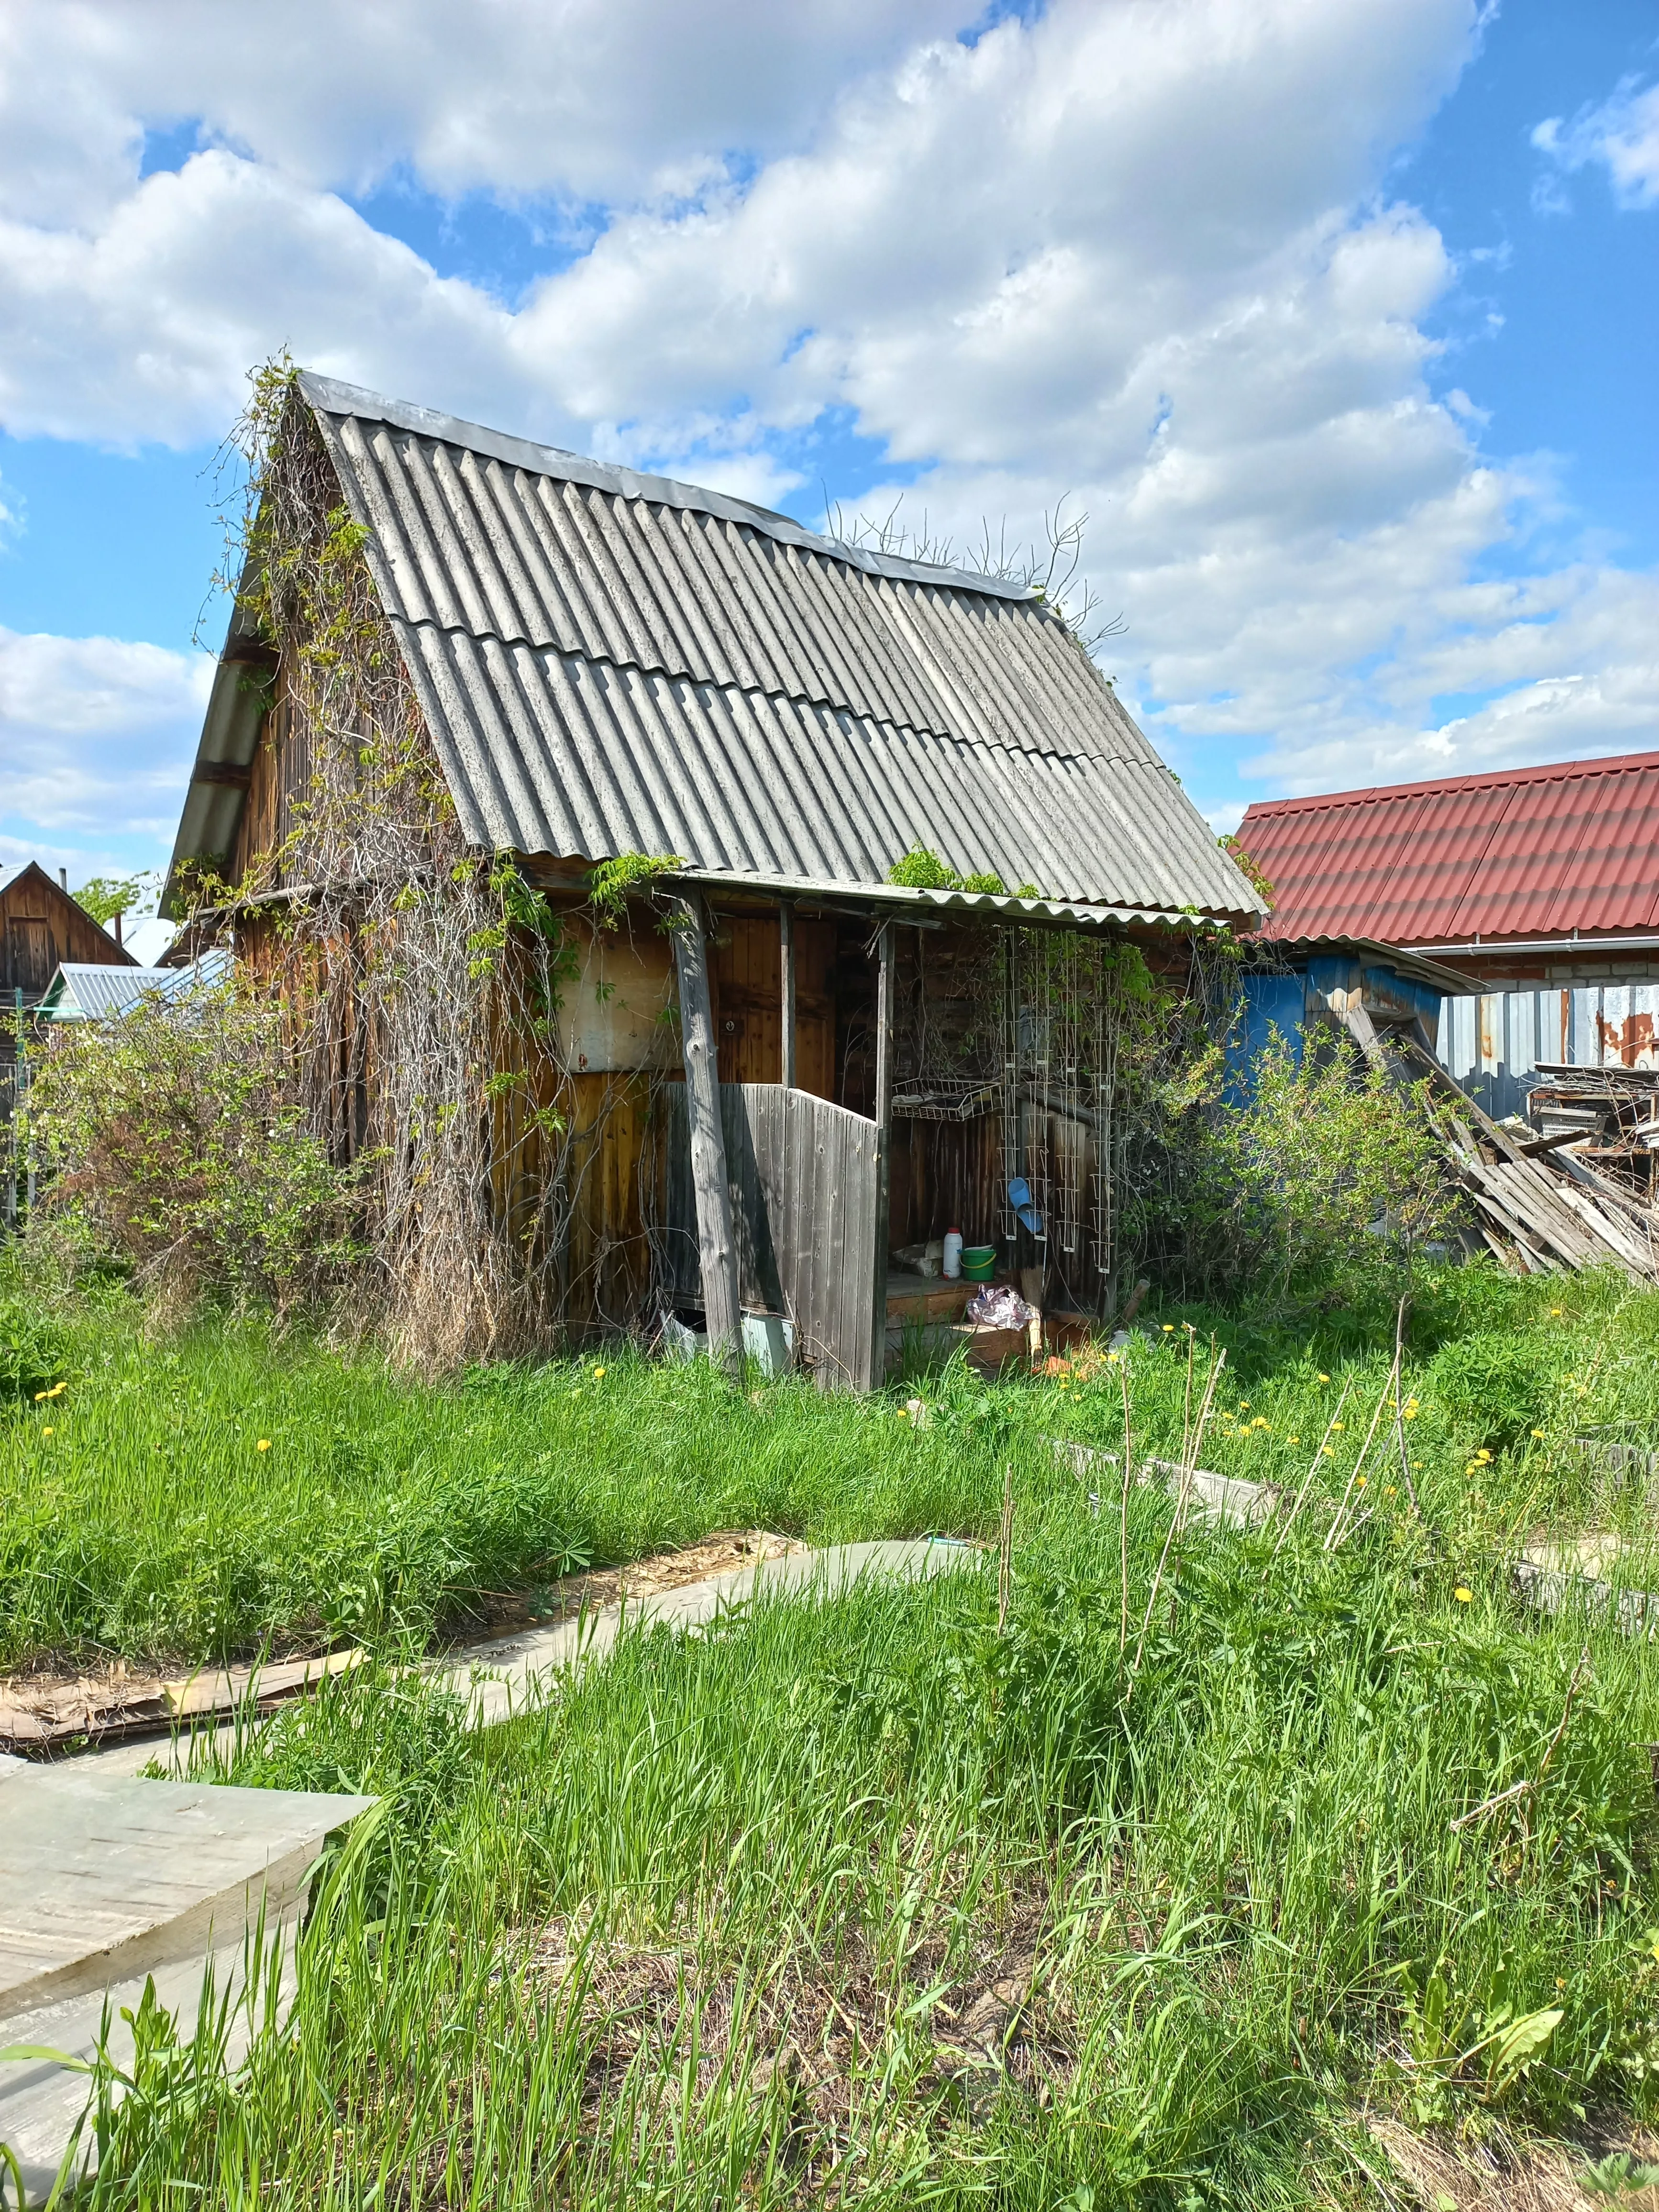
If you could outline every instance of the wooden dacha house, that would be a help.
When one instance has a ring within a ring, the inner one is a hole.
[[[958,1228],[1014,1265],[1041,1265],[1054,1300],[1098,1311],[1114,1297],[1112,995],[1128,961],[1181,970],[1204,929],[1257,921],[1257,898],[1058,613],[1024,584],[831,542],[742,500],[595,462],[303,374],[289,401],[325,454],[465,839],[482,855],[505,854],[567,919],[579,955],[559,1007],[556,1078],[581,1187],[562,1229],[569,1328],[653,1326],[661,1310],[703,1314],[717,1345],[732,1340],[740,1308],[787,1314],[799,1352],[826,1382],[878,1382],[906,1301],[889,1295],[889,1255]],[[268,642],[239,611],[217,673],[177,841],[170,896],[204,855],[233,884],[262,855],[281,854],[313,769]],[[627,855],[674,856],[641,881],[625,927],[598,928],[587,903],[594,866]],[[249,953],[272,902],[306,894],[277,868],[259,896],[220,921]],[[907,886],[888,878],[918,848],[981,889]],[[497,1194],[507,1214],[532,1205],[536,1170],[521,1147]],[[1024,1222],[1008,1186],[1029,1185]]]

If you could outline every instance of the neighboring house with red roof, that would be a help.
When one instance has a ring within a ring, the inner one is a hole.
[[[1370,938],[1446,963],[1484,985],[1484,996],[1444,1002],[1440,1029],[1440,1056],[1455,1076],[1497,1111],[1514,1111],[1539,1063],[1655,1065],[1659,1001],[1659,751],[1267,802],[1249,808],[1237,842],[1273,888],[1273,913],[1264,933],[1279,941],[1340,936]]]

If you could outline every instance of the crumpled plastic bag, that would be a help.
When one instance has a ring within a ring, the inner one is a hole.
[[[1009,1287],[988,1285],[979,1291],[965,1308],[965,1318],[969,1322],[1000,1328],[1024,1328],[1036,1316],[1036,1310]]]

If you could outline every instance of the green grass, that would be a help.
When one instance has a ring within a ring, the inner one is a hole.
[[[1205,1464],[1310,1490],[1293,1533],[1189,1529],[1158,1582],[1171,1509],[1158,1489],[1133,1492],[1126,1540],[1109,1467],[1080,1480],[1051,1450],[1053,1436],[1121,1448],[1121,1369],[991,1388],[952,1373],[923,1385],[927,1419],[786,1384],[738,1395],[708,1375],[619,1358],[487,1374],[436,1392],[254,1326],[212,1324],[158,1348],[122,1300],[67,1315],[70,1382],[5,1431],[0,1618],[11,1655],[81,1647],[193,1653],[329,1632],[416,1638],[489,1589],[742,1522],[830,1538],[996,1528],[1006,1469],[1015,1493],[1012,1609],[1001,1634],[990,1569],[808,1608],[760,1605],[692,1640],[641,1635],[511,1726],[468,1735],[456,1701],[388,1670],[334,1684],[216,1772],[246,1784],[370,1791],[385,1808],[328,1872],[301,1947],[295,2007],[229,2068],[207,2033],[150,2051],[139,2093],[108,2116],[97,2202],[174,2206],[889,2206],[1282,2208],[1376,2202],[1367,2109],[1474,2140],[1647,2112],[1659,2057],[1659,1902],[1648,1745],[1659,1737],[1653,1654],[1595,1613],[1540,1616],[1515,1593],[1516,1544],[1542,1522],[1648,1527],[1644,1486],[1613,1484],[1572,1445],[1586,1425],[1659,1423],[1659,1302],[1608,1282],[1517,1285],[1474,1268],[1426,1283],[1413,1311],[1407,1376],[1414,1515],[1389,1431],[1359,1492],[1348,1479],[1391,1364],[1393,1313],[1160,1314],[1128,1358],[1136,1455],[1180,1447],[1189,1321],[1229,1352]],[[1365,1516],[1326,1545],[1345,1491]],[[1346,1389],[1330,1461],[1316,1450]]]
[[[373,1356],[344,1357],[256,1322],[206,1322],[175,1339],[151,1341],[131,1301],[118,1291],[67,1312],[63,1395],[0,1410],[0,1668],[57,1655],[187,1661],[349,1639],[421,1641],[477,1606],[483,1594],[528,1588],[581,1564],[613,1564],[731,1525],[764,1525],[817,1542],[930,1532],[994,1534],[1005,1464],[1025,1484],[1043,1474],[1054,1434],[1121,1446],[1122,1407],[1115,1371],[1084,1382],[982,1384],[960,1371],[919,1384],[931,1411],[920,1433],[898,1413],[909,1388],[863,1403],[789,1382],[736,1398],[703,1370],[656,1367],[631,1354],[476,1375],[462,1386],[426,1389],[397,1379]],[[1445,1539],[1503,1576],[1516,1534],[1540,1517],[1641,1516],[1634,1493],[1613,1494],[1570,1442],[1586,1423],[1624,1421],[1659,1440],[1659,1301],[1604,1283],[1511,1283],[1481,1267],[1432,1279],[1416,1302],[1406,1384],[1420,1402],[1409,1432],[1420,1500]],[[1165,1312],[1132,1357],[1136,1448],[1169,1455],[1181,1445],[1187,1319],[1230,1352],[1203,1459],[1220,1471],[1299,1485],[1338,1395],[1351,1391],[1328,1470],[1341,1476],[1388,1375],[1392,1313],[1336,1308],[1290,1322],[1236,1315]]]
[[[1648,1739],[1659,1734],[1659,1697],[1650,1654],[1595,1620],[1539,1620],[1494,1583],[1464,1604],[1434,1542],[1370,1525],[1349,1545],[1197,1531],[1187,1543],[1136,1676],[1119,1662],[1119,1529],[1053,1468],[1021,1484],[1007,1632],[997,1633],[994,1573],[972,1571],[920,1589],[867,1589],[817,1611],[762,1605],[697,1640],[632,1636],[609,1662],[507,1728],[466,1737],[454,1702],[390,1679],[334,1685],[226,1778],[380,1793],[386,1813],[337,1870],[307,1934],[296,2008],[240,2072],[175,2057],[117,2122],[99,2193],[109,2203],[524,2206],[954,2205],[1273,2208],[1364,2201],[1361,2163],[1384,2164],[1358,2117],[1367,2106],[1472,2133],[1570,2126],[1577,2108],[1641,2107],[1659,2043]],[[1586,1640],[1593,1662],[1536,1798],[1455,1829],[1451,1821],[1543,1762]],[[1129,1529],[1133,1608],[1144,1603],[1169,1522],[1165,1502],[1142,1492]],[[989,1990],[1004,2039],[998,2066],[966,2051],[968,2022]]]

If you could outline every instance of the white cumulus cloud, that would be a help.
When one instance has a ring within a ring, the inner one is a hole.
[[[1604,167],[1618,203],[1629,210],[1659,207],[1659,82],[1643,87],[1638,79],[1625,78],[1606,101],[1584,108],[1569,122],[1554,117],[1538,125],[1532,134],[1533,144],[1565,170],[1577,170],[1593,166]]]
[[[217,435],[238,408],[247,365],[283,345],[315,368],[470,416],[775,501],[805,476],[817,430],[844,422],[887,453],[910,514],[966,541],[985,515],[1030,533],[1067,492],[1089,514],[1089,580],[1126,626],[1107,663],[1195,789],[1242,757],[1261,778],[1299,787],[1634,741],[1656,708],[1651,580],[1601,566],[1521,574],[1540,480],[1525,461],[1487,453],[1479,410],[1436,390],[1429,317],[1460,277],[1436,225],[1385,189],[1393,163],[1467,65],[1479,30],[1475,0],[1063,0],[959,40],[967,9],[937,0],[293,0],[279,16],[203,0],[18,0],[0,19],[0,416],[13,431],[134,446]],[[445,276],[349,204],[373,184],[536,201],[564,238],[558,264],[520,292]],[[1649,95],[1632,88],[1544,143],[1563,161],[1603,160],[1632,204],[1643,195]],[[141,179],[145,132],[182,125],[198,150]]]
[[[211,679],[211,665],[205,655],[185,656],[144,643],[18,633],[0,628],[0,814],[15,844],[20,825],[36,825],[56,838],[49,850],[82,849],[88,832],[105,839],[117,836],[154,841],[168,850]]]

